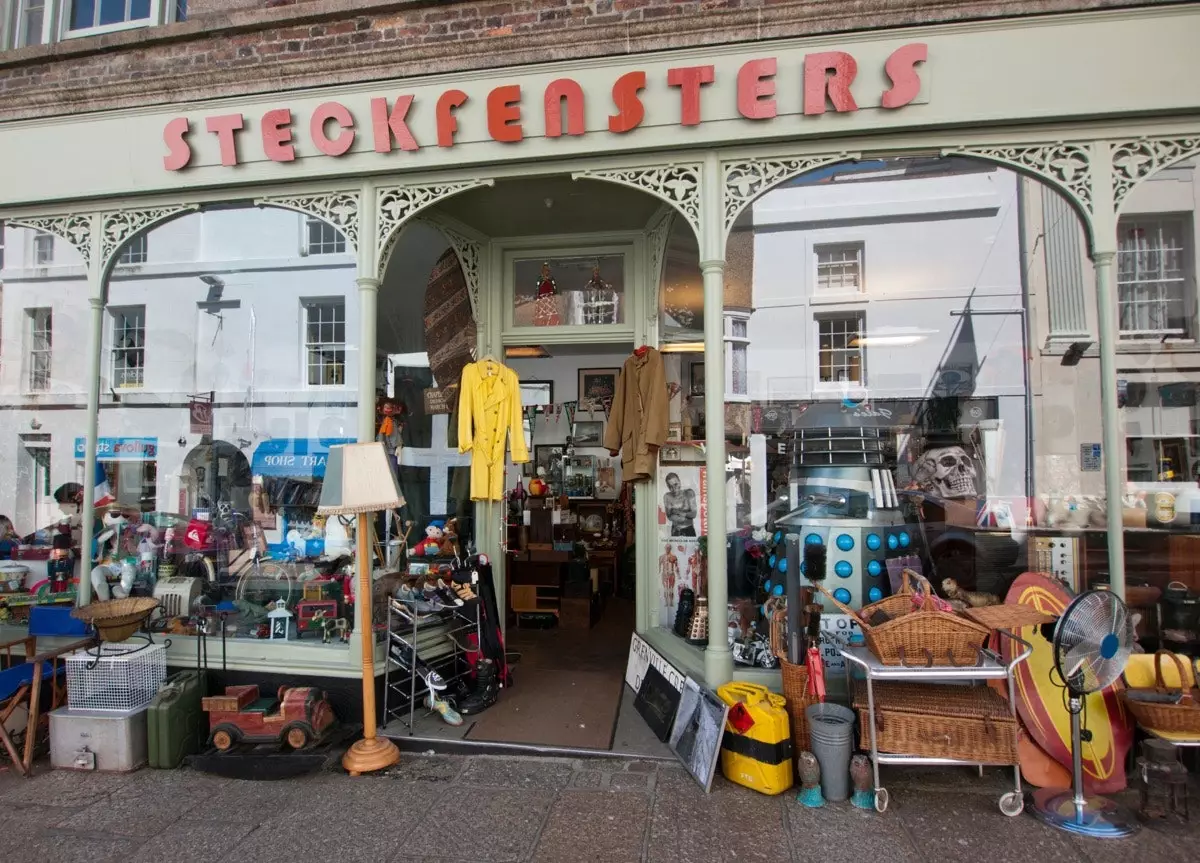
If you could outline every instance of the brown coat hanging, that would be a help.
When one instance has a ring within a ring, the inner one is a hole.
[[[668,396],[662,355],[652,347],[636,351],[625,361],[618,379],[604,438],[604,446],[612,452],[620,451],[623,482],[630,482],[653,478],[655,474],[658,448],[666,442],[668,422]]]

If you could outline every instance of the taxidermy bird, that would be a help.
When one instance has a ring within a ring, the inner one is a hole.
[[[866,755],[858,754],[851,757],[850,768],[850,775],[854,791],[851,800],[852,805],[858,808],[870,810],[874,808],[875,798],[871,765]]]
[[[1000,598],[994,594],[972,591],[961,590],[953,578],[945,578],[942,583],[943,592],[949,600],[965,602],[969,606],[978,608],[1000,604]]]
[[[812,752],[805,751],[800,753],[797,762],[802,787],[797,796],[797,802],[809,808],[821,808],[825,803],[820,782],[820,766]]]

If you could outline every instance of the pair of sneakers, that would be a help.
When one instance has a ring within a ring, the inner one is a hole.
[[[445,722],[449,725],[457,727],[463,725],[463,718],[451,705],[447,700],[436,697],[431,690],[426,696],[424,702],[426,708],[431,711],[438,713]]]
[[[389,648],[389,656],[403,671],[415,674],[423,680],[431,692],[443,692],[448,686],[448,682],[435,670],[417,656],[410,645],[393,642]]]

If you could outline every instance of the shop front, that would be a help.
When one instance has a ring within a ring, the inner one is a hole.
[[[470,552],[488,557],[508,651],[524,654],[511,694],[534,711],[569,702],[583,672],[605,733],[524,732],[496,705],[467,739],[609,749],[633,633],[676,668],[714,687],[737,677],[780,686],[770,603],[787,579],[789,535],[828,546],[829,591],[855,609],[895,591],[900,568],[914,564],[967,590],[998,591],[1037,562],[1041,538],[1097,534],[1107,549],[1091,565],[1121,594],[1137,563],[1124,548],[1134,482],[1157,495],[1169,468],[1194,480],[1194,402],[1161,386],[1139,404],[1117,307],[1141,315],[1139,288],[1118,262],[1122,207],[1157,170],[1200,155],[1200,94],[1188,85],[1150,89],[1139,83],[1152,63],[1160,80],[1198,81],[1194,9],[1170,7],[727,46],[310,90],[0,126],[0,210],[11,249],[49,234],[71,262],[57,276],[10,257],[5,277],[5,342],[4,439],[71,436],[70,476],[49,465],[49,486],[75,481],[85,514],[109,488],[133,530],[186,585],[189,608],[234,603],[223,661],[235,673],[354,679],[362,633],[374,639],[381,692],[394,669],[388,660],[389,596]],[[406,505],[375,520],[373,602],[353,596],[352,524],[317,515],[330,445],[382,440]],[[86,338],[49,364],[51,321],[33,291],[51,279]],[[100,172],[55,156],[65,135],[124,160],[126,172]],[[261,626],[280,600],[298,622],[326,615],[340,626],[274,640]],[[453,623],[414,639],[417,658],[458,655]],[[197,652],[185,619],[172,630],[171,663],[191,665]],[[1087,500],[1100,524],[1066,526],[1061,502]],[[495,424],[510,437],[501,454],[481,455],[480,429]],[[0,459],[0,479],[35,470],[19,453]],[[1158,524],[1169,544],[1189,540],[1190,519]],[[4,507],[39,506],[37,531],[60,515],[17,494]],[[91,601],[90,559],[77,570],[79,602]],[[79,548],[89,548],[104,526],[82,518]],[[21,372],[6,361],[14,341],[24,353]]]

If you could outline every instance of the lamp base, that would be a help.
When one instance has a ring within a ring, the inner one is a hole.
[[[342,758],[342,766],[352,776],[378,771],[396,764],[400,758],[399,748],[391,741],[383,736],[367,739],[362,739],[354,743]]]

